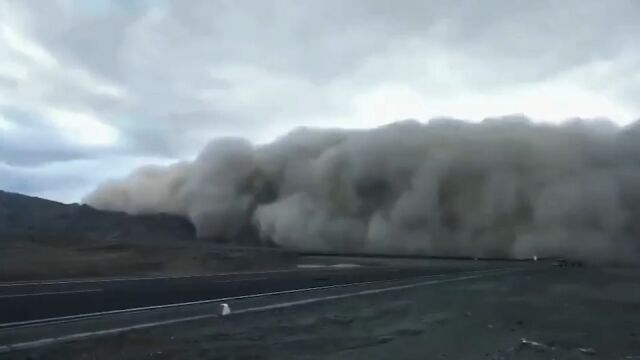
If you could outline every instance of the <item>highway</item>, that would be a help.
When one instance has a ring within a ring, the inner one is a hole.
[[[374,267],[301,269],[248,273],[243,273],[197,276],[120,279],[106,279],[17,283],[0,283],[0,328],[5,328],[66,317],[168,305],[256,295],[287,291],[391,280],[414,278],[434,275],[460,272],[465,269],[453,266],[409,267],[381,267]]]

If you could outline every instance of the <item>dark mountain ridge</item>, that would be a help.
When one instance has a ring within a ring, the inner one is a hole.
[[[99,242],[121,242],[134,243],[155,241],[159,242],[174,241],[195,240],[196,236],[194,227],[188,219],[176,216],[163,214],[151,215],[130,215],[122,212],[100,211],[85,205],[75,204],[65,204],[49,200],[19,194],[0,191],[0,240],[5,241],[18,241],[45,242],[50,245],[59,244],[84,242],[88,243]]]

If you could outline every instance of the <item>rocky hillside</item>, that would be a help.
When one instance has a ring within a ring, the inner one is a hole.
[[[118,212],[108,212],[96,210],[88,206],[75,204],[69,205],[48,200],[0,191],[0,241],[26,241],[51,244],[65,244],[83,242],[87,243],[100,242],[121,242],[134,243],[179,241],[195,239],[195,231],[193,225],[186,219],[179,217],[167,215],[148,215],[134,216]]]

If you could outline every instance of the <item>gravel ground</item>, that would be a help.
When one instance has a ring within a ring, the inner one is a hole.
[[[266,312],[246,314],[128,333],[117,336],[59,345],[41,350],[4,355],[7,359],[368,359],[640,359],[640,270],[631,268],[580,268],[572,269],[543,267],[523,272],[373,295],[331,301]]]
[[[232,271],[251,271],[269,269],[295,268],[298,259],[297,255],[276,249],[220,246],[206,243],[190,242],[162,244],[137,244],[124,242],[107,245],[88,244],[84,246],[47,246],[40,244],[21,242],[16,242],[2,245],[0,252],[0,282],[97,277],[130,276],[145,276],[209,274]]]

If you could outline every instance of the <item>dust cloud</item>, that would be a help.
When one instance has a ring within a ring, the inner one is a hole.
[[[572,120],[559,125],[533,123],[525,117],[511,116],[470,123],[453,119],[435,119],[425,123],[408,120],[369,130],[350,130],[299,128],[269,144],[256,146],[240,138],[214,139],[195,160],[165,167],[149,166],[138,169],[125,179],[111,181],[101,185],[83,200],[97,209],[125,211],[129,213],[170,213],[188,217],[196,226],[199,236],[228,241],[251,234],[258,241],[296,250],[515,258],[565,256],[595,261],[636,262],[638,256],[640,225],[640,123],[624,127],[602,120]]]

